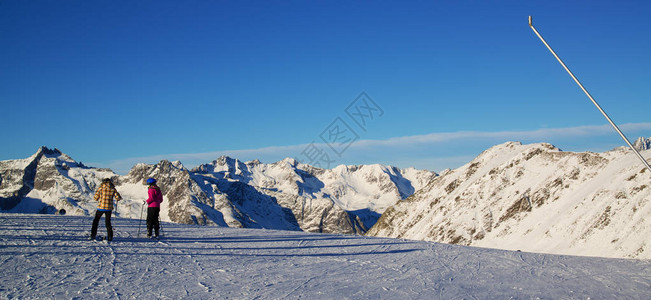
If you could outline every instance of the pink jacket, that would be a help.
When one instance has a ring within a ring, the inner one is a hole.
[[[160,207],[161,202],[163,202],[163,197],[161,192],[159,188],[155,185],[150,185],[148,191],[148,198],[146,201],[148,205],[148,207]]]

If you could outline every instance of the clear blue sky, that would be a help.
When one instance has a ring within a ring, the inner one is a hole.
[[[602,151],[624,144],[614,132],[602,126],[608,124],[529,28],[527,16],[534,15],[534,24],[616,122],[623,125],[628,137],[651,136],[649,84],[651,77],[651,3],[647,1],[343,1],[139,1],[135,3],[110,1],[0,1],[0,142],[0,160],[29,157],[42,145],[58,149],[89,165],[113,168],[124,174],[132,162],[154,163],[159,159],[180,160],[187,165],[208,162],[222,154],[271,162],[287,157],[298,157],[310,142],[329,152],[319,136],[339,117],[356,129],[359,139],[340,156],[330,153],[341,164],[381,163],[437,170],[461,165],[490,146],[507,141],[550,142],[563,149],[575,151]],[[385,113],[367,123],[363,130],[355,126],[344,111],[361,92],[366,92]],[[396,138],[405,138],[405,144],[396,143]]]

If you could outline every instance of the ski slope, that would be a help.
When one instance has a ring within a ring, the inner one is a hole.
[[[159,242],[137,236],[139,220],[114,217],[115,239],[111,244],[85,240],[91,224],[91,217],[17,214],[0,214],[0,298],[115,299],[436,299],[542,298],[561,299],[617,299],[651,299],[651,261],[551,255],[489,249],[407,240],[257,229],[242,229],[163,223],[164,238]],[[105,233],[102,219],[98,234]]]

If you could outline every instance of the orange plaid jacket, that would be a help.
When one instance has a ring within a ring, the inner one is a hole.
[[[99,201],[97,209],[109,210],[113,210],[113,197],[117,201],[122,200],[120,195],[112,184],[108,183],[102,183],[95,193],[94,197],[95,201]]]

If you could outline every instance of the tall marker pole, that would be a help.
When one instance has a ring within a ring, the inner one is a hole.
[[[639,152],[631,143],[628,139],[618,127],[595,100],[560,58],[535,28],[532,23],[532,16],[529,16],[529,25],[534,32],[559,62],[588,97],[597,108],[603,115],[622,138],[634,152],[637,156],[643,163],[649,171],[651,171],[651,167],[649,164]]]

